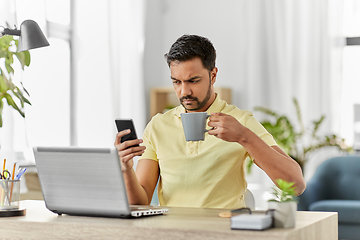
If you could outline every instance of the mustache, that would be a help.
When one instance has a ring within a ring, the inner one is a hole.
[[[197,101],[198,99],[195,97],[189,96],[185,96],[179,99],[181,100],[179,101],[183,102],[185,100],[193,100]]]

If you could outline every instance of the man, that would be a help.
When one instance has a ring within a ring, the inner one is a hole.
[[[305,184],[300,166],[278,147],[272,137],[252,115],[251,112],[242,110],[221,100],[214,91],[214,86],[218,70],[215,66],[216,52],[211,42],[206,38],[194,35],[184,35],[175,42],[165,56],[170,69],[172,82],[177,96],[180,101],[181,105],[165,113],[154,116],[147,126],[142,139],[133,140],[120,143],[121,137],[129,133],[129,129],[118,133],[114,144],[118,150],[126,187],[130,204],[150,204],[154,190],[159,178],[158,193],[160,205],[192,207],[227,208],[237,208],[244,207],[244,193],[247,187],[244,170],[244,161],[249,155],[258,167],[264,170],[273,181],[280,178],[295,183],[297,193],[301,194],[305,188]],[[194,142],[186,142],[183,131],[180,116],[181,112],[207,112],[211,115],[207,125],[212,128],[206,136],[204,141]],[[133,160],[134,156],[140,156],[135,173],[133,169]],[[140,143],[141,146],[127,148]]]

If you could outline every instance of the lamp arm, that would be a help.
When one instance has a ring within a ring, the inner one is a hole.
[[[3,35],[8,35],[21,36],[21,31],[16,29],[14,29],[4,28],[4,29],[0,34]]]

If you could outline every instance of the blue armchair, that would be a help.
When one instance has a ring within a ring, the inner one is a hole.
[[[307,187],[303,194],[299,198],[298,210],[321,211],[325,211],[338,212],[338,225],[339,239],[360,239],[360,156],[353,155],[355,156],[346,156],[331,158],[320,164],[311,180],[307,183]]]

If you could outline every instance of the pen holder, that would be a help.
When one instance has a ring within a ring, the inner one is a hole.
[[[8,210],[12,210],[19,209],[20,193],[20,180],[0,180],[0,211]]]

